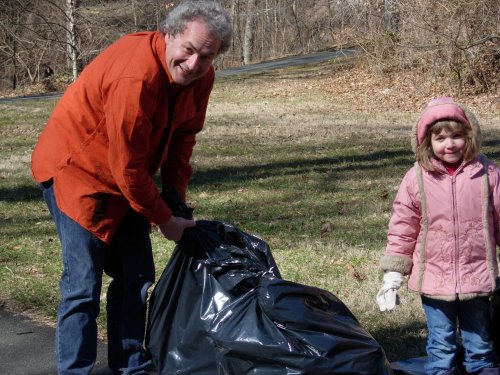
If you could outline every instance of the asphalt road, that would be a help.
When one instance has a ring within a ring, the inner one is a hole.
[[[313,53],[305,55],[290,56],[274,60],[271,60],[249,65],[221,70],[216,70],[216,77],[225,77],[238,74],[253,73],[274,69],[300,65],[325,61],[341,57],[349,56],[359,52],[359,50],[353,49],[346,49],[342,50],[331,50]],[[56,92],[54,93],[47,93],[38,95],[6,98],[0,98],[0,102],[6,102],[27,99],[44,99],[62,96],[61,92]]]
[[[272,60],[249,65],[216,71],[216,77],[224,77],[236,74],[250,73],[279,68],[301,65],[312,63],[325,61],[341,57],[345,57],[359,52],[359,50],[353,49],[344,49],[346,50],[332,51],[325,51],[302,55],[285,57],[280,59]]]
[[[0,374],[5,375],[57,375],[54,356],[55,336],[55,332],[54,328],[36,323],[36,322],[18,314],[13,314],[0,307]],[[98,350],[97,361],[92,374],[97,375],[111,375],[111,371],[107,369],[106,354],[107,347],[101,341],[98,346]]]

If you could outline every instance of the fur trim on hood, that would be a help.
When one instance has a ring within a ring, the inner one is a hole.
[[[417,147],[423,140],[428,128],[438,121],[447,120],[459,122],[472,129],[472,135],[474,142],[479,142],[481,133],[478,121],[474,114],[469,109],[463,105],[454,101],[452,97],[440,97],[429,102],[417,122],[413,127],[411,143],[413,151],[416,152]]]

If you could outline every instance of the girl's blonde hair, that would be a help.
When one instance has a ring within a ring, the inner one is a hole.
[[[431,171],[435,170],[432,160],[436,158],[433,152],[431,142],[432,134],[439,134],[443,129],[447,132],[459,132],[465,140],[464,155],[464,161],[468,162],[474,159],[479,154],[479,140],[474,136],[471,128],[459,122],[455,121],[443,120],[444,121],[439,121],[427,128],[424,139],[422,141],[417,147],[415,152],[417,162],[425,169]]]

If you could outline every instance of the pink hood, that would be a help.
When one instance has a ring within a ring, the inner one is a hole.
[[[441,97],[433,100],[428,103],[414,127],[412,141],[413,150],[415,151],[417,146],[423,142],[427,129],[438,121],[447,120],[459,122],[472,129],[474,142],[479,142],[480,132],[477,119],[470,110],[461,104],[456,102],[450,97]]]

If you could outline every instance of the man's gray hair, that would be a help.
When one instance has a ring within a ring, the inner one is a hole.
[[[161,32],[175,36],[183,32],[189,22],[200,18],[206,25],[211,34],[220,38],[221,44],[219,54],[226,52],[229,48],[231,44],[232,34],[232,28],[230,19],[227,13],[217,2],[210,0],[187,0],[182,2],[170,12],[169,12],[159,28]]]

